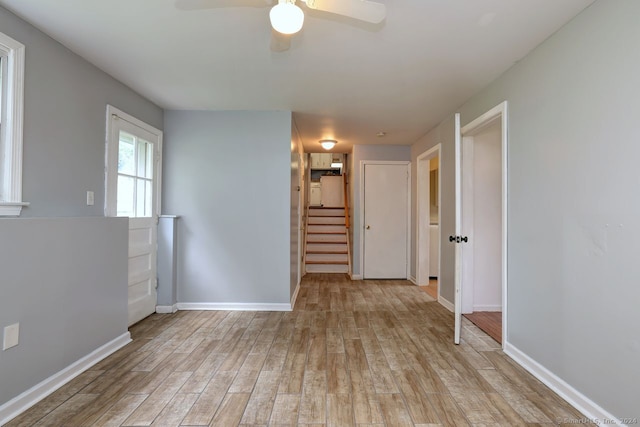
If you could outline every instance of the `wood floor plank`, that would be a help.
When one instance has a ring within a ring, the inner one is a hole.
[[[396,427],[402,427],[407,426],[411,427],[414,425],[412,421],[408,410],[400,394],[393,393],[395,394],[379,394],[378,397],[382,414],[386,424]]]
[[[224,398],[227,393],[229,387],[235,377],[236,372],[226,371],[220,371],[213,376],[202,392],[197,400],[190,409],[182,422],[183,425],[191,425],[195,426],[206,425],[210,423]]]
[[[114,405],[92,424],[97,427],[117,427],[121,426],[125,419],[129,417],[133,411],[141,405],[148,396],[139,394],[127,394],[117,401]]]
[[[199,395],[194,393],[187,394],[181,393],[177,393],[169,403],[164,408],[156,418],[151,425],[155,427],[175,427],[179,426],[181,422],[194,403],[198,399]]]
[[[342,394],[327,394],[327,426],[332,426],[339,427],[348,426],[353,424],[353,407],[350,394],[346,393]]]
[[[327,391],[331,394],[346,394],[350,393],[350,385],[347,371],[345,355],[340,353],[328,353],[327,374]]]
[[[142,426],[150,425],[162,410],[169,402],[190,376],[192,372],[174,372],[169,375],[166,380],[161,383],[158,387],[125,421],[122,425],[129,426]]]
[[[210,425],[218,427],[228,427],[238,425],[244,412],[247,403],[250,395],[249,393],[228,393],[225,397],[214,417]]]
[[[296,425],[299,412],[300,398],[300,394],[277,394],[270,418],[270,425],[283,426],[288,425],[286,426]]]

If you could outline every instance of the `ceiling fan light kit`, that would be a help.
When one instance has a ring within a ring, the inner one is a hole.
[[[295,0],[279,0],[277,5],[272,8],[270,12],[270,19],[272,27],[277,31],[283,34],[294,34],[301,30],[304,22],[304,12],[295,4]]]
[[[337,143],[337,141],[336,140],[326,139],[322,139],[324,140],[320,140],[319,142],[323,148],[323,149],[327,150],[331,150]]]

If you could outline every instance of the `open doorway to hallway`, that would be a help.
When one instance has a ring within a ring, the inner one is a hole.
[[[441,148],[439,144],[419,155],[417,159],[417,228],[416,263],[417,268],[416,275],[417,284],[434,299],[438,301],[439,291],[440,263],[440,180],[441,171],[440,162],[441,157],[440,152]]]
[[[462,314],[468,319],[498,342],[502,344],[503,278],[503,202],[503,119],[500,114],[492,118],[462,129],[462,228],[469,239],[462,252]]]

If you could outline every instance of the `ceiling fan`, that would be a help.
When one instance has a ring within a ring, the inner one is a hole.
[[[272,6],[270,13],[270,21],[273,29],[271,47],[275,51],[288,50],[290,41],[287,37],[301,30],[304,22],[304,11],[296,4],[296,0],[277,0],[277,4],[273,5],[273,0],[176,0],[176,8],[184,10],[191,10],[232,7],[265,7]],[[301,4],[307,9],[320,11],[346,17],[371,24],[379,24],[386,18],[386,6],[382,3],[366,0],[298,0],[297,4]]]

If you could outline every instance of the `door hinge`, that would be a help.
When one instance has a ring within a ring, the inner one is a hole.
[[[456,236],[450,235],[449,238],[449,242],[453,242],[458,243],[464,242],[464,243],[468,242],[468,236]]]

